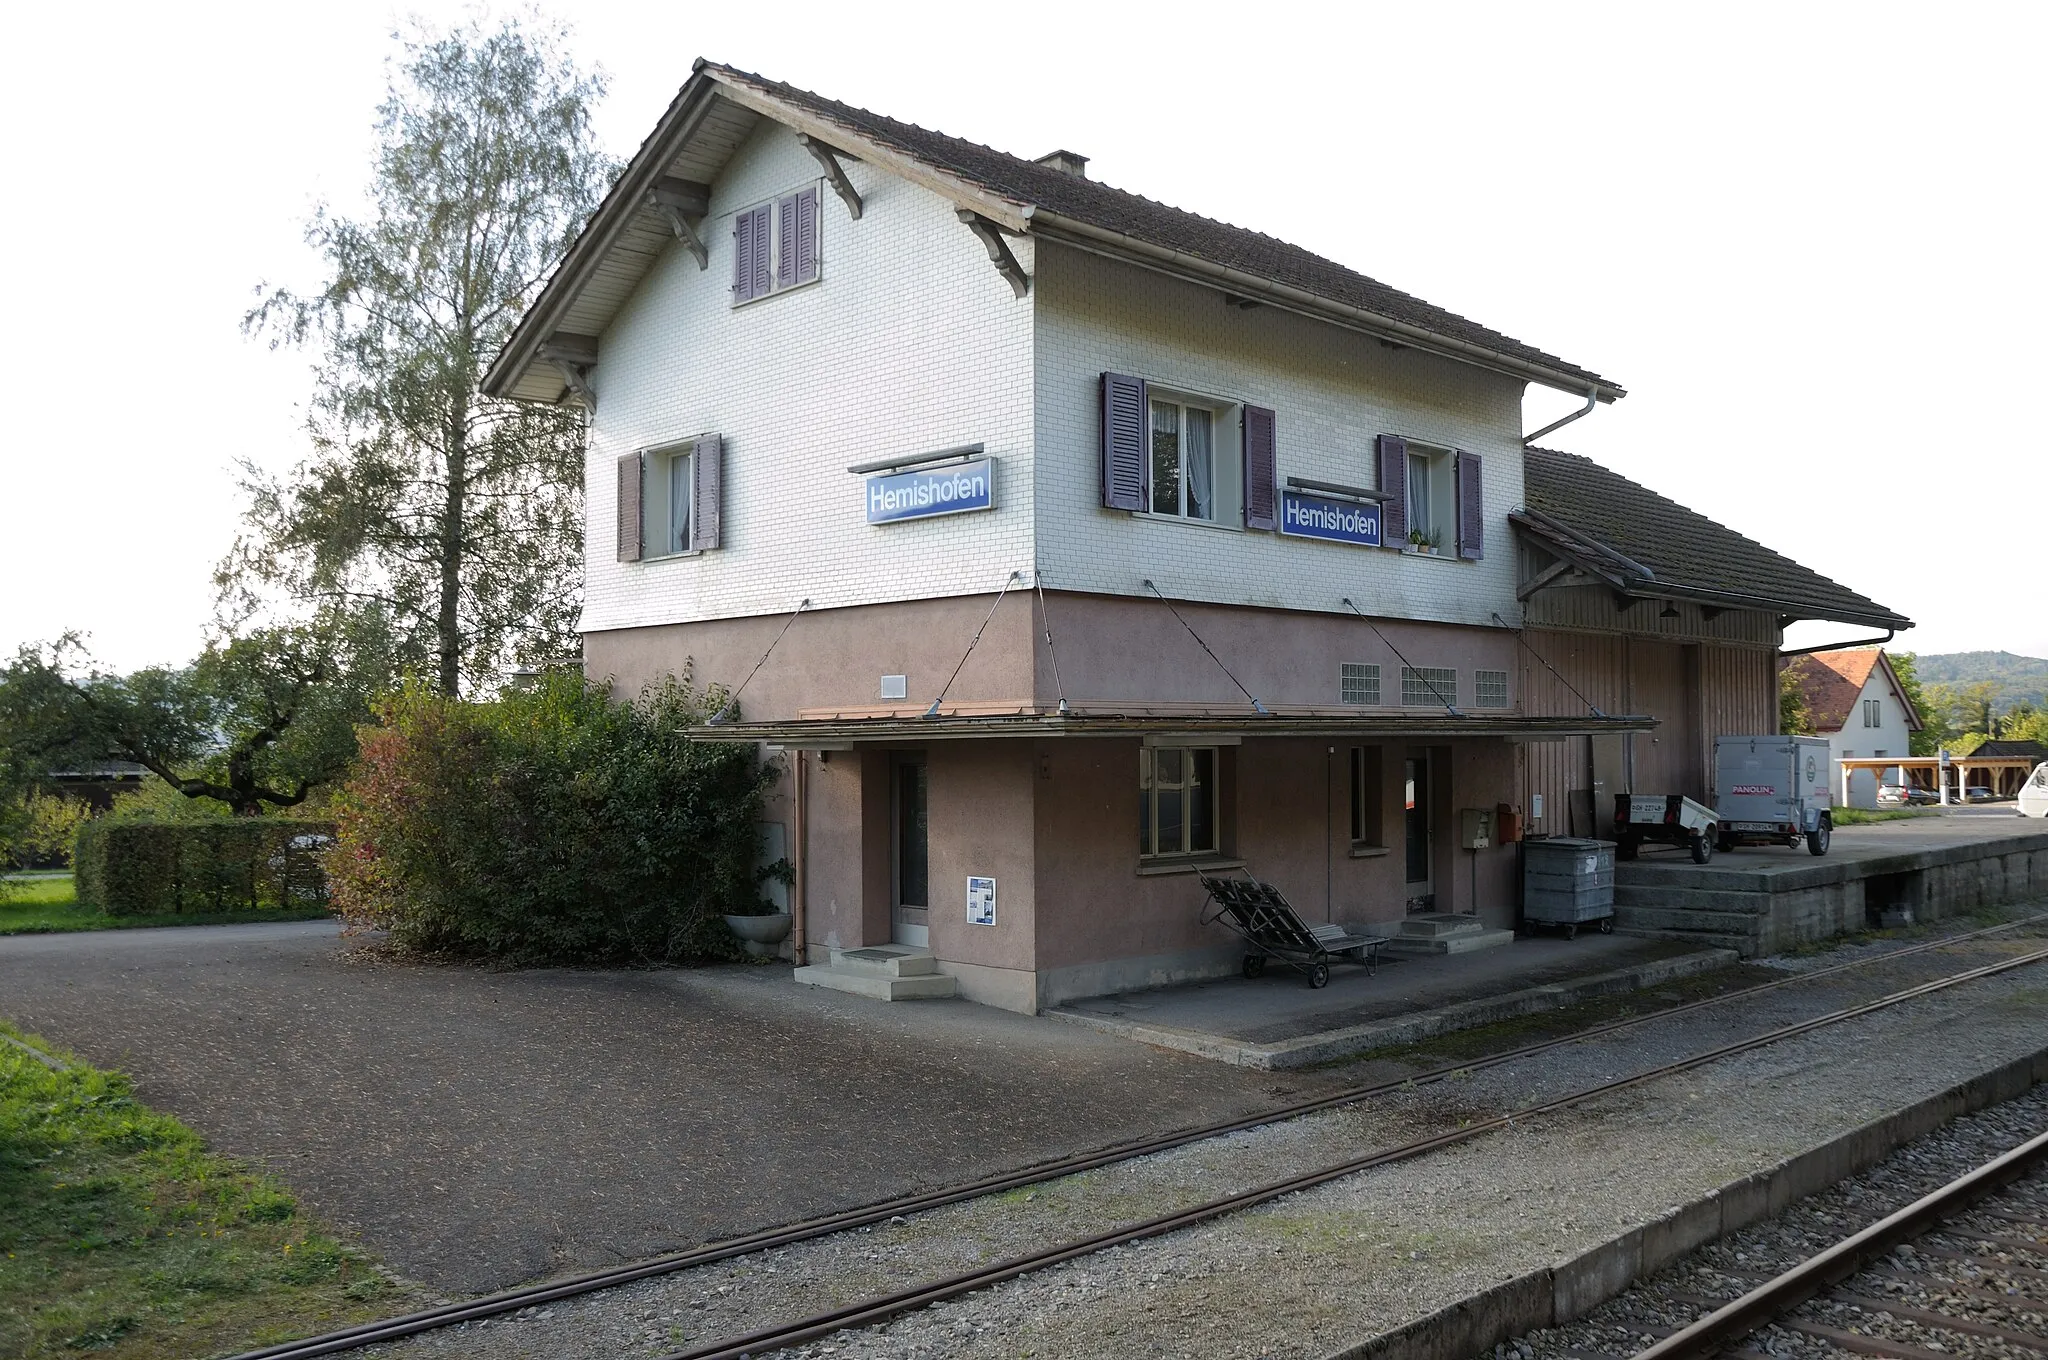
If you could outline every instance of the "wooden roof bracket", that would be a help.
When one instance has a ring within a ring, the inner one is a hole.
[[[956,217],[971,230],[986,248],[990,259],[1004,279],[1009,282],[1016,297],[1020,299],[1027,295],[1030,279],[1012,252],[996,224],[977,213],[967,209],[956,209]]]
[[[805,133],[798,132],[796,139],[818,162],[827,180],[847,207],[851,218],[858,221],[862,216],[864,204],[862,198],[852,185],[839,158],[844,154]]]
[[[598,343],[595,337],[558,332],[541,343],[538,355],[556,368],[561,375],[569,392],[574,394],[586,410],[595,413],[596,395],[588,380],[588,373],[598,360]]]
[[[692,215],[701,220],[709,213],[709,186],[665,175],[648,192],[648,205],[665,220],[673,233],[698,262],[700,271],[708,268],[708,250],[688,219]]]
[[[1577,564],[1568,559],[1561,559],[1518,587],[1516,593],[1517,601],[1525,601],[1561,577],[1576,569]]]

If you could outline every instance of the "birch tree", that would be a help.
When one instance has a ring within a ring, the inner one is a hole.
[[[308,223],[307,238],[326,260],[327,281],[313,291],[263,287],[244,327],[274,344],[317,349],[316,390],[307,415],[313,451],[290,475],[276,478],[245,462],[242,483],[248,499],[243,531],[216,573],[225,615],[244,618],[281,594],[309,609],[374,608],[397,628],[400,659],[450,697],[475,688],[517,661],[543,661],[574,649],[581,574],[582,419],[570,409],[514,405],[482,394],[481,376],[590,212],[613,172],[591,135],[590,116],[604,83],[569,58],[563,32],[531,20],[417,32],[403,41],[376,124],[378,147],[362,213],[352,216],[322,205]]]

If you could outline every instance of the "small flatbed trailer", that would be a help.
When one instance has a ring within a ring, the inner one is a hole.
[[[1617,859],[1634,860],[1643,841],[1671,843],[1688,849],[1695,864],[1708,864],[1719,839],[1719,818],[1714,810],[1680,794],[1616,794],[1614,825]]]
[[[1220,924],[1240,935],[1247,943],[1242,972],[1247,979],[1262,976],[1269,958],[1304,974],[1311,989],[1328,985],[1330,964],[1341,960],[1363,964],[1371,975],[1376,973],[1378,951],[1388,937],[1354,933],[1334,923],[1312,926],[1303,921],[1275,886],[1248,876],[1242,879],[1204,875],[1199,878],[1208,896],[1200,921]]]

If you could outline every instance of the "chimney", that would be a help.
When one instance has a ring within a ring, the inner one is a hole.
[[[1056,150],[1036,159],[1036,163],[1052,168],[1062,173],[1081,179],[1087,179],[1086,166],[1088,157],[1066,150]]]

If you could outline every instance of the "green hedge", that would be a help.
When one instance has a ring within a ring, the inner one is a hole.
[[[327,860],[337,913],[353,927],[385,929],[399,951],[483,959],[516,966],[672,963],[740,954],[721,915],[762,910],[762,881],[771,871],[757,867],[762,798],[777,769],[762,764],[752,744],[688,740],[687,730],[725,702],[722,692],[702,693],[680,679],[653,686],[635,702],[612,703],[605,688],[558,671],[529,689],[486,702],[449,701],[413,685],[381,702],[376,726],[360,730],[360,763],[332,801],[340,830]]]
[[[327,882],[318,857],[335,836],[333,823],[277,818],[246,818],[204,822],[92,821],[80,826],[74,853],[79,904],[112,915],[227,911],[325,904]]]

